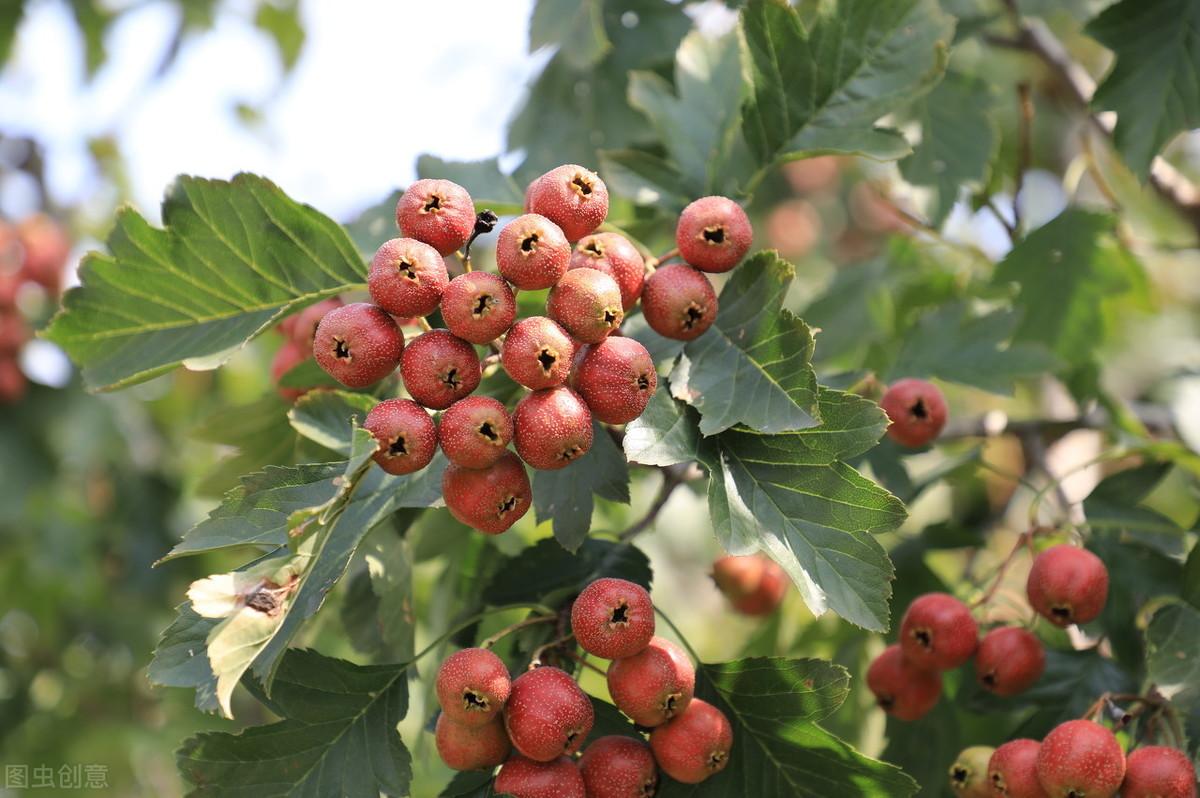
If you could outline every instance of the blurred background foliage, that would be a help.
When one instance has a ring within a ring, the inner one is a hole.
[[[487,4],[446,2],[443,13],[367,4],[332,34],[321,27],[333,3],[241,0],[15,1],[0,6],[0,211],[12,224],[41,211],[57,217],[75,244],[62,269],[68,285],[80,253],[99,245],[119,204],[131,202],[152,219],[165,177],[139,165],[144,160],[222,178],[243,167],[269,174],[290,194],[341,216],[369,255],[391,226],[388,192],[420,173],[456,178],[453,163],[501,154],[500,161],[472,165],[466,185],[515,204],[527,178],[563,161],[595,165],[626,199],[652,194],[667,211],[687,198],[659,192],[647,176],[663,158],[662,91],[683,90],[673,69],[676,48],[690,29],[727,30],[738,4],[621,0]],[[1200,436],[1200,264],[1193,225],[1153,195],[1115,155],[1088,137],[1068,90],[1038,61],[972,36],[1004,15],[1002,4],[988,0],[942,0],[959,23],[950,77],[895,125],[918,136],[927,115],[950,112],[957,137],[893,164],[830,156],[797,161],[764,175],[751,205],[758,241],[795,263],[799,277],[787,304],[818,328],[817,366],[829,382],[960,357],[968,369],[972,353],[908,348],[909,341],[953,340],[960,330],[954,307],[986,307],[990,298],[963,291],[1009,249],[1017,174],[1022,222],[1033,230],[1073,203],[1121,209],[1116,236],[1141,261],[1145,277],[1106,297],[1093,360],[1063,377],[1020,381],[1011,398],[957,385],[948,388],[956,419],[1072,416],[1077,397],[1099,397],[1101,407],[1164,407],[1183,438],[1133,501],[1182,530],[1196,526]],[[144,676],[151,650],[191,580],[241,565],[236,556],[214,554],[151,568],[241,475],[265,464],[309,461],[270,385],[268,366],[278,339],[268,336],[251,344],[220,371],[175,373],[117,394],[88,395],[60,354],[37,342],[26,344],[19,361],[30,383],[23,397],[0,410],[0,763],[104,763],[113,795],[174,795],[182,791],[172,757],[178,741],[199,729],[231,725],[194,710],[189,691],[152,689]],[[983,581],[1026,526],[1033,492],[1000,474],[1028,471],[1033,456],[1059,476],[1067,499],[1077,501],[1126,460],[1082,466],[1102,451],[1096,432],[1073,430],[1040,453],[1013,436],[959,444],[911,460],[906,471],[888,443],[866,456],[868,471],[911,504],[910,523],[885,540],[898,569],[894,607],[947,584]],[[881,641],[831,616],[815,621],[794,594],[781,613],[761,625],[732,614],[705,575],[718,552],[702,495],[677,490],[655,531],[640,540],[655,569],[655,599],[706,659],[770,653],[831,658],[860,675]],[[501,539],[470,534],[440,510],[425,513],[411,533],[419,638],[445,629],[452,609],[473,602],[501,558],[550,533],[529,520]],[[968,684],[918,727],[893,736],[886,754],[921,780],[939,781],[945,752],[1006,735]],[[303,636],[327,655],[362,661],[383,646],[362,607],[372,601],[361,555],[345,586]],[[1139,601],[1111,608],[1134,630],[1142,600],[1185,584],[1178,537],[1125,550],[1138,565],[1115,575]],[[1094,77],[1105,73],[1112,55],[1081,28],[1106,2],[1022,0],[1021,12],[1041,18]],[[225,90],[218,134],[202,158],[182,119],[154,97],[160,85],[179,95],[204,70]],[[1032,730],[1064,702],[1091,702],[1106,663],[1065,654],[1054,663],[1042,707],[1023,716]],[[885,751],[884,720],[859,686],[827,726],[871,754]],[[427,713],[414,710],[403,728],[417,763],[414,795],[432,795],[448,778],[419,729]],[[108,130],[81,123],[63,107],[113,96],[105,81],[120,71],[126,103]],[[620,529],[634,521],[658,489],[654,478],[637,478],[631,507],[599,500],[594,529]],[[629,202],[614,213],[657,252],[670,244],[662,211]],[[275,66],[268,80],[240,93],[238,55],[247,45]],[[16,306],[32,326],[43,326],[53,309],[53,290],[22,290]],[[1200,137],[1190,133],[1172,142],[1166,158],[1187,175],[1200,171]],[[326,138],[308,150],[269,151],[309,118]],[[326,124],[329,85],[359,102],[352,120]],[[1000,383],[1045,370],[1041,355],[1013,352]],[[1139,636],[1111,641],[1118,661],[1140,663]],[[267,710],[241,695],[237,724],[264,723]],[[124,66],[129,46],[155,55],[134,78]],[[387,69],[364,74],[354,61],[375,51]],[[157,40],[129,41],[149,13]],[[47,74],[61,76],[72,89],[47,98]],[[420,63],[428,46],[451,55]],[[376,15],[400,26],[379,32]],[[1095,546],[1129,546],[1097,535]],[[1001,600],[996,617],[1019,612]],[[332,73],[330,52],[347,62]]]

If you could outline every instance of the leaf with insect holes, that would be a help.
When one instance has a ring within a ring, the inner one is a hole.
[[[794,268],[772,251],[763,251],[748,259],[733,275],[721,292],[717,319],[707,332],[687,344],[683,355],[669,377],[672,394],[694,406],[700,413],[700,430],[706,437],[740,424],[765,432],[781,432],[809,428],[819,425],[816,376],[810,363],[815,345],[810,327],[781,306],[794,276]]]
[[[288,312],[364,283],[365,266],[342,227],[312,208],[289,199],[278,187],[261,177],[241,173],[228,182],[181,176],[167,195],[162,211],[165,229],[156,229],[130,208],[120,212],[108,242],[110,254],[95,253],[86,257],[80,270],[81,285],[65,294],[62,309],[45,333],[80,365],[89,388],[108,391],[146,380],[182,364],[197,369],[212,369]]]
[[[242,796],[260,798],[304,795],[355,798],[408,795],[412,772],[411,758],[396,728],[408,711],[407,664],[362,666],[299,649],[289,651],[282,661],[270,696],[257,685],[247,685],[282,720],[233,733],[208,731],[188,739],[176,755],[183,778],[195,785],[189,796]]]

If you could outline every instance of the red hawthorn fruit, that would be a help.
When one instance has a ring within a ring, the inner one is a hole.
[[[521,320],[514,324],[505,339],[501,349],[501,364],[512,379],[522,385],[533,390],[554,387],[565,383],[571,371],[576,346],[566,331],[556,322],[543,316],[533,316]]]
[[[504,764],[495,780],[493,789],[496,794],[510,795],[516,798],[587,798],[582,775],[574,761],[566,757],[561,757],[549,762],[538,762],[516,754]]]
[[[433,329],[420,335],[408,344],[401,359],[401,375],[407,391],[419,404],[432,409],[445,409],[474,391],[482,380],[482,369],[478,355],[471,344],[443,329]]]
[[[709,196],[694,201],[685,208],[679,219],[676,232],[676,241],[681,257],[691,265],[701,271],[718,273],[730,271],[740,262],[749,250],[753,236],[751,224],[743,209],[735,202],[723,196]]]
[[[949,781],[952,792],[960,798],[991,798],[991,791],[988,773],[988,766],[995,749],[989,746],[972,746],[963,750],[949,769]]]
[[[572,606],[571,617],[572,630],[578,643],[585,651],[602,658],[612,660],[635,655],[641,652],[649,645],[655,630],[654,608],[649,593],[640,585],[623,579],[601,578],[590,583],[579,595]]]
[[[1195,769],[1187,755],[1177,749],[1161,746],[1150,746],[1135,750],[1127,757],[1125,778],[1121,790],[1121,798],[1197,798]]]
[[[502,457],[513,437],[513,427],[511,417],[502,403],[492,397],[482,396],[471,396],[454,403],[442,414],[438,429],[439,440],[443,451],[451,462],[464,468],[479,469],[488,467]]]
[[[511,691],[511,682],[507,668],[501,659],[491,650],[480,648],[465,648],[451,655],[440,666],[435,682],[435,690],[444,715],[454,722],[467,726],[481,726],[498,719]]]
[[[562,469],[590,451],[593,440],[592,416],[586,404],[576,392],[564,386],[533,391],[519,401],[513,413],[514,441],[517,452],[531,467],[542,470]]]
[[[658,268],[646,281],[642,297],[642,312],[650,327],[656,332],[665,337],[677,340],[692,340],[704,333],[716,319],[719,305],[716,294],[710,282],[701,272],[682,264],[670,264]]]
[[[663,638],[653,637],[645,649],[635,655],[615,660],[610,664],[607,674],[607,684],[615,705],[637,724],[646,727],[657,727],[682,713],[693,699],[695,683],[695,668],[687,654],[677,645]]]
[[[620,291],[616,282],[605,273],[592,269],[579,269],[567,272],[551,290],[546,305],[548,316],[560,324],[576,339],[582,342],[592,344],[598,343],[620,327],[624,317]]]
[[[621,336],[611,336],[590,347],[576,369],[574,375],[574,387],[586,402],[594,417],[604,423],[616,425],[628,423],[642,415],[657,387],[657,375],[654,363],[647,349],[634,339]]]
[[[377,251],[372,259],[368,275],[368,289],[374,303],[395,317],[424,317],[437,310],[449,280],[446,264],[441,255],[432,247],[413,238],[395,238],[384,243]]]
[[[461,771],[490,769],[502,764],[508,759],[512,747],[500,718],[495,718],[481,726],[468,726],[454,722],[443,712],[438,718],[435,729],[435,742],[438,753],[443,762],[452,769]]]
[[[877,703],[886,713],[904,721],[914,721],[924,716],[938,702],[942,687],[942,678],[938,671],[921,669],[907,661],[899,645],[893,644],[885,649],[870,665],[866,677],[868,687],[876,697]]]
[[[785,598],[789,581],[783,569],[770,559],[762,555],[734,556],[726,555],[713,563],[713,578],[718,587],[730,602],[736,611],[749,616],[756,617],[768,615],[777,610]]]
[[[449,180],[423,179],[412,183],[398,202],[396,210],[396,222],[402,234],[431,246],[443,256],[451,254],[463,246],[473,233],[476,216],[472,200],[466,189]]]
[[[0,354],[12,355],[21,350],[24,345],[30,338],[31,332],[28,324],[19,312],[6,312],[0,309]]]
[[[529,480],[521,461],[511,452],[506,451],[492,465],[481,469],[465,468],[452,463],[445,470],[442,483],[443,496],[452,515],[460,522],[488,534],[499,534],[507,530],[528,511],[532,500]]]
[[[1058,627],[1090,622],[1099,616],[1106,604],[1109,579],[1107,569],[1099,557],[1086,549],[1060,544],[1045,550],[1035,558],[1027,580],[1027,596],[1034,610]]]
[[[724,769],[728,763],[733,740],[732,727],[723,712],[705,701],[693,699],[681,714],[651,732],[650,745],[660,768],[672,778],[686,784],[700,783]]]
[[[657,792],[658,770],[653,754],[647,744],[639,740],[619,735],[611,735],[602,737],[590,743],[584,751],[579,763],[588,798],[649,798]]]
[[[567,164],[553,169],[532,182],[527,189],[525,202],[526,210],[546,217],[559,226],[569,241],[577,241],[595,230],[607,217],[609,201],[606,185],[595,173],[579,165]]]
[[[949,670],[962,665],[974,654],[978,645],[978,628],[968,607],[956,598],[946,593],[927,593],[914,600],[905,613],[900,625],[899,641],[906,660],[921,669]]]
[[[503,228],[498,236],[496,248],[496,257],[499,273],[520,290],[537,290],[549,288],[557,283],[567,271],[571,256],[570,245],[561,229],[550,220],[533,212],[518,217]]]
[[[443,293],[440,306],[443,319],[450,332],[458,337],[475,344],[488,344],[509,330],[516,318],[517,310],[515,298],[507,283],[500,277],[492,273],[473,271],[458,276],[451,280]]]
[[[299,346],[307,355],[311,355],[317,327],[326,314],[337,308],[343,307],[344,303],[337,297],[330,297],[307,307],[295,314],[287,317],[280,324],[280,330]]]
[[[409,399],[392,398],[379,402],[368,413],[363,423],[363,428],[372,433],[378,442],[378,449],[373,455],[373,459],[385,472],[395,475],[409,474],[422,469],[429,464],[437,450],[438,434],[433,420],[425,409]]]
[[[993,796],[1000,798],[1049,798],[1038,779],[1036,763],[1041,744],[1031,739],[1018,739],[1003,744],[993,753],[988,766],[989,781]]]
[[[282,387],[278,385],[281,378],[288,372],[306,360],[308,356],[304,349],[292,340],[285,340],[274,355],[271,366],[271,376],[279,395],[288,402],[293,402],[306,393],[308,389]]]
[[[505,725],[512,743],[523,756],[536,761],[547,762],[576,753],[582,746],[591,730],[594,720],[594,711],[590,700],[570,675],[560,669],[546,666],[527,671],[513,681],[510,695],[504,710]]]
[[[24,396],[28,387],[28,382],[18,363],[15,359],[0,356],[0,404],[14,404],[20,401]]]
[[[61,288],[63,273],[71,248],[71,242],[62,226],[48,215],[38,213],[28,217],[17,225],[17,235],[23,251],[21,272],[25,278],[40,284],[51,294],[57,295]]]
[[[354,388],[365,388],[378,382],[392,373],[400,363],[404,345],[403,335],[390,315],[376,306],[365,303],[357,303],[333,309],[326,314],[318,325],[313,344],[313,354],[318,364],[328,373],[344,385]]]
[[[627,313],[635,306],[642,293],[645,276],[645,262],[637,248],[623,236],[616,233],[604,232],[586,236],[578,242],[570,258],[569,269],[592,268],[608,274],[618,285],[622,299],[623,308]]]
[[[1081,798],[1110,798],[1116,794],[1122,783],[1125,773],[1125,757],[1121,746],[1113,734],[1107,728],[1089,720],[1072,720],[1060,724],[1045,736],[1039,749],[1037,761],[1037,774],[1041,785],[1052,798]]]
[[[989,631],[980,641],[975,659],[975,668],[978,682],[983,688],[1000,696],[1013,696],[1030,688],[1039,680],[1045,668],[1045,652],[1041,641],[1030,631],[1017,627],[1001,627]]]
[[[926,445],[935,439],[944,427],[947,416],[947,406],[942,392],[934,385],[924,380],[910,378],[897,381],[886,390],[879,404],[891,420],[886,434],[901,445],[910,448],[918,448]]]

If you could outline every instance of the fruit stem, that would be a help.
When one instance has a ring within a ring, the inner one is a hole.
[[[573,632],[543,645],[534,650],[530,660],[530,669],[533,669],[541,665],[541,660],[545,653],[552,649],[559,647],[575,638]]]
[[[548,622],[552,622],[557,620],[557,614],[543,615],[530,617],[505,627],[483,640],[478,646],[482,648],[490,648],[505,637],[519,630],[535,625]]]
[[[470,616],[437,638],[404,664],[412,665],[439,647],[448,640],[482,620],[493,615],[519,609],[534,610],[556,617],[555,610],[538,603],[517,603],[490,608],[483,610]]]
[[[679,251],[676,246],[659,256],[648,259],[645,264],[647,273],[652,274],[663,262],[679,255]]]
[[[417,317],[417,324],[423,331],[427,332],[431,331],[432,327],[428,321],[425,317]]]
[[[583,657],[574,652],[565,652],[565,656],[569,659],[576,662],[585,667],[602,676],[607,676],[606,672]]]
[[[675,490],[679,485],[683,484],[685,471],[672,466],[661,469],[663,476],[663,482],[655,499],[645,515],[639,520],[618,534],[618,540],[626,541],[639,534],[652,526]]]
[[[1027,530],[1019,535],[1012,549],[998,567],[993,577],[990,585],[985,591],[982,596],[970,605],[973,609],[986,605],[993,598],[1000,587],[1009,568],[1021,550],[1027,546],[1032,547],[1032,538],[1035,530]]]

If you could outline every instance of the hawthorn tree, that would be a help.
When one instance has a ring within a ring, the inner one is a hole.
[[[872,177],[847,202],[894,234],[880,251],[862,250],[817,290],[796,288],[796,267],[770,248],[754,252],[728,276],[715,276],[720,312],[706,333],[685,342],[656,334],[639,311],[628,308],[620,333],[643,344],[657,366],[657,388],[641,416],[624,425],[595,424],[590,449],[564,468],[532,474],[532,513],[499,538],[468,531],[441,508],[444,455],[413,474],[391,475],[372,464],[377,440],[362,426],[371,408],[404,387],[394,379],[347,391],[304,355],[278,376],[279,388],[305,394],[222,408],[206,434],[237,449],[238,485],[162,559],[233,549],[242,566],[196,582],[155,652],[149,675],[154,684],[194,690],[201,711],[273,718],[238,731],[206,731],[184,741],[177,760],[195,795],[493,795],[492,771],[464,772],[435,787],[414,773],[412,750],[431,746],[398,733],[414,690],[428,697],[438,666],[454,649],[488,644],[515,676],[535,661],[554,664],[583,681],[595,717],[592,736],[644,737],[613,705],[569,629],[572,600],[598,577],[621,578],[655,592],[657,583],[638,541],[672,519],[663,511],[677,491],[705,496],[716,540],[731,555],[764,555],[781,568],[818,621],[789,636],[776,615],[742,652],[695,664],[695,695],[728,718],[734,741],[722,770],[696,786],[662,777],[658,796],[948,795],[962,748],[1044,736],[1066,720],[1088,717],[1118,733],[1123,751],[1161,743],[1195,755],[1200,718],[1200,558],[1193,544],[1200,466],[1188,417],[1152,386],[1117,386],[1106,353],[1126,314],[1155,308],[1147,260],[1197,243],[1200,213],[1196,187],[1160,154],[1179,133],[1200,124],[1200,7],[1189,0],[1119,0],[1097,13],[1092,4],[970,0],[841,0],[792,6],[779,0],[739,3],[734,30],[695,31],[687,5],[657,0],[538,1],[531,23],[531,46],[556,48],[509,127],[510,158],[463,164],[423,156],[420,177],[449,179],[468,189],[478,211],[521,215],[528,182],[563,162],[594,168],[611,192],[605,229],[629,238],[654,267],[674,257],[676,219],[692,200],[714,194],[738,199],[757,220],[788,192],[786,165],[831,155]],[[228,181],[183,176],[168,190],[159,230],[132,209],[119,212],[106,252],[90,254],[45,336],[71,354],[92,390],[119,390],[179,368],[216,369],[249,342],[331,297],[362,295],[369,259],[394,233],[396,194],[345,227],[288,197],[265,177],[242,174]],[[885,748],[870,756],[856,748],[879,715],[863,677],[915,598],[929,592],[956,595],[982,629],[1028,626],[1045,655],[1044,671],[1028,688],[1002,698],[979,684],[969,656],[944,658],[936,702],[913,720],[888,719]],[[1031,607],[1019,583],[1035,553],[1065,542],[1087,546],[1109,579],[1102,610],[1054,620],[1062,601]],[[950,418],[935,440],[892,441],[879,399],[902,377],[936,381],[950,396]],[[1047,452],[1080,430],[1101,442],[1085,466],[1106,465],[1105,476],[1080,503]],[[511,406],[523,390],[491,362],[476,392]],[[994,223],[1005,240],[985,246],[953,229],[956,215]],[[413,567],[434,565],[444,575],[430,594],[414,596]],[[515,296],[520,317],[543,314],[546,293],[528,289]],[[936,492],[950,497],[941,516],[907,512]],[[1047,174],[1058,177],[1060,208],[1038,204]],[[644,509],[622,510],[644,482],[659,487]],[[477,267],[494,239],[486,232],[472,244]],[[434,702],[420,701],[429,733],[437,721]],[[689,644],[661,613],[658,632]]]

